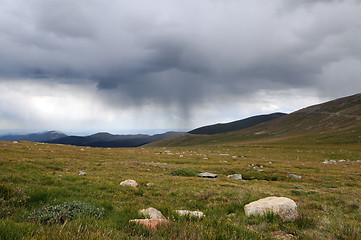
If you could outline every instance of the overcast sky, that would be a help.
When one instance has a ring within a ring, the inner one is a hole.
[[[22,130],[59,130],[67,132],[89,132],[108,131],[114,133],[134,132],[149,129],[190,129],[207,124],[236,120],[254,115],[276,112],[291,112],[310,105],[361,92],[361,0],[150,0],[0,0],[0,133]]]

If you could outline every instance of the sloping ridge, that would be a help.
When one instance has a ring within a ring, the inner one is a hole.
[[[209,135],[230,132],[247,128],[254,126],[261,123],[265,122],[285,116],[286,115],[288,115],[284,113],[273,113],[271,114],[259,115],[240,120],[227,123],[220,123],[206,126],[194,129],[194,130],[188,132],[188,133],[193,134],[204,134]]]
[[[0,141],[32,141],[36,142],[47,141],[55,140],[61,138],[66,137],[68,136],[59,131],[49,131],[47,132],[35,133],[24,135],[5,135],[0,137]]]
[[[359,144],[361,141],[361,94],[356,94],[351,96],[341,98],[324,103],[304,108],[280,118],[273,120],[245,129],[224,134],[208,135],[198,135],[188,134],[174,137],[150,144],[152,146],[171,146],[202,145],[234,144],[272,142],[301,143],[346,143]]]

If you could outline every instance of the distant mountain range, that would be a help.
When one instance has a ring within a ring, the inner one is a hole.
[[[47,131],[49,132],[36,133],[24,135],[10,135],[12,134],[0,136],[0,141],[28,141],[39,142],[55,140],[61,138],[66,137],[68,136],[62,133],[63,132],[55,131]]]
[[[115,135],[108,133],[98,133],[88,136],[83,137],[81,136],[68,136],[58,131],[50,131],[48,132],[36,133],[25,135],[8,135],[0,136],[0,141],[27,141],[40,142],[71,145],[79,146],[102,147],[135,147],[143,145],[148,143],[184,133],[182,132],[167,132],[162,134],[150,135],[141,134],[131,135]]]
[[[188,132],[188,133],[193,134],[204,134],[208,135],[217,134],[235,131],[251,127],[261,123],[276,119],[284,116],[288,114],[282,113],[271,113],[273,114],[255,116],[240,120],[227,123],[220,123],[212,125],[210,125],[198,128]]]
[[[69,136],[54,140],[46,141],[47,143],[51,143],[73,145],[79,146],[102,147],[135,147],[139,146],[166,138],[185,133],[179,132],[165,132],[167,133],[152,135],[145,135],[141,134],[133,135],[115,135],[108,133],[99,133],[88,136],[83,137],[75,136]]]
[[[80,146],[101,147],[136,147],[171,137],[186,134],[183,132],[167,132],[162,134],[150,135],[143,134],[127,135],[114,135],[106,132],[102,132],[87,136],[70,136],[58,131],[50,131],[48,132],[36,133],[25,135],[8,135],[0,136],[0,141],[28,141],[70,145]],[[284,116],[284,113],[274,113],[272,114],[256,116],[228,123],[218,124],[203,127],[195,129],[189,132],[193,134],[213,134],[234,131],[252,126]]]
[[[249,143],[281,143],[302,145],[303,143],[322,144],[334,143],[341,144],[361,144],[361,93],[350,96],[337,99],[324,103],[304,108],[279,118],[240,130],[225,133],[210,135],[185,134],[180,136],[176,136],[156,142],[148,144],[150,146],[183,146],[206,145],[225,145],[230,144],[235,145]]]

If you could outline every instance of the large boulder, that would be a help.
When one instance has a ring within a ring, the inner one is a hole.
[[[272,212],[280,216],[282,219],[287,221],[296,219],[299,216],[297,211],[297,207],[296,203],[292,200],[288,198],[284,197],[266,197],[268,198],[261,199],[250,203],[244,206],[244,209],[247,216],[251,215],[260,214],[262,215],[268,212]]]
[[[204,172],[197,175],[200,177],[207,178],[217,178],[217,174],[215,174],[207,172]]]
[[[126,180],[120,183],[120,186],[130,186],[136,188],[138,185],[136,181],[134,180],[133,180],[129,179],[131,180]]]
[[[158,210],[154,208],[150,207],[150,208],[140,210],[139,212],[146,217],[149,217],[151,219],[166,219],[162,213]]]

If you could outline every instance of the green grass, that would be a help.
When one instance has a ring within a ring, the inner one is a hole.
[[[361,148],[356,144],[346,144],[283,144],[279,143],[218,146],[204,146],[159,148],[151,147],[128,149],[108,149],[65,146],[24,142],[16,144],[0,141],[0,239],[272,239],[275,233],[291,234],[299,239],[359,239],[361,235],[361,202],[360,198],[361,186],[361,175],[358,170],[361,166]],[[274,214],[246,217],[243,207],[250,202],[269,196],[282,196],[291,198],[296,202],[301,217],[293,222],[284,222]],[[129,220],[142,217],[137,211],[150,207],[157,208],[170,220],[170,224],[155,230],[149,230],[137,225],[130,224]],[[53,208],[59,207],[69,215],[73,211],[65,206],[81,202],[75,206],[82,214],[61,220]],[[204,212],[206,218],[200,219],[178,216],[175,211],[179,209],[198,210]],[[138,182],[138,189],[119,186],[119,182],[132,178]],[[217,179],[203,179],[196,175],[205,171],[219,174]],[[46,212],[53,216],[54,221],[44,221],[33,214]],[[226,175],[240,173],[246,181],[231,179]],[[92,209],[104,209],[100,218],[93,215]],[[300,175],[303,179],[292,179],[287,177],[291,173]],[[337,160],[337,164],[325,164],[321,162],[332,159]],[[88,173],[84,176],[78,175],[78,170],[84,170]],[[154,183],[152,187],[145,186],[150,182]]]

